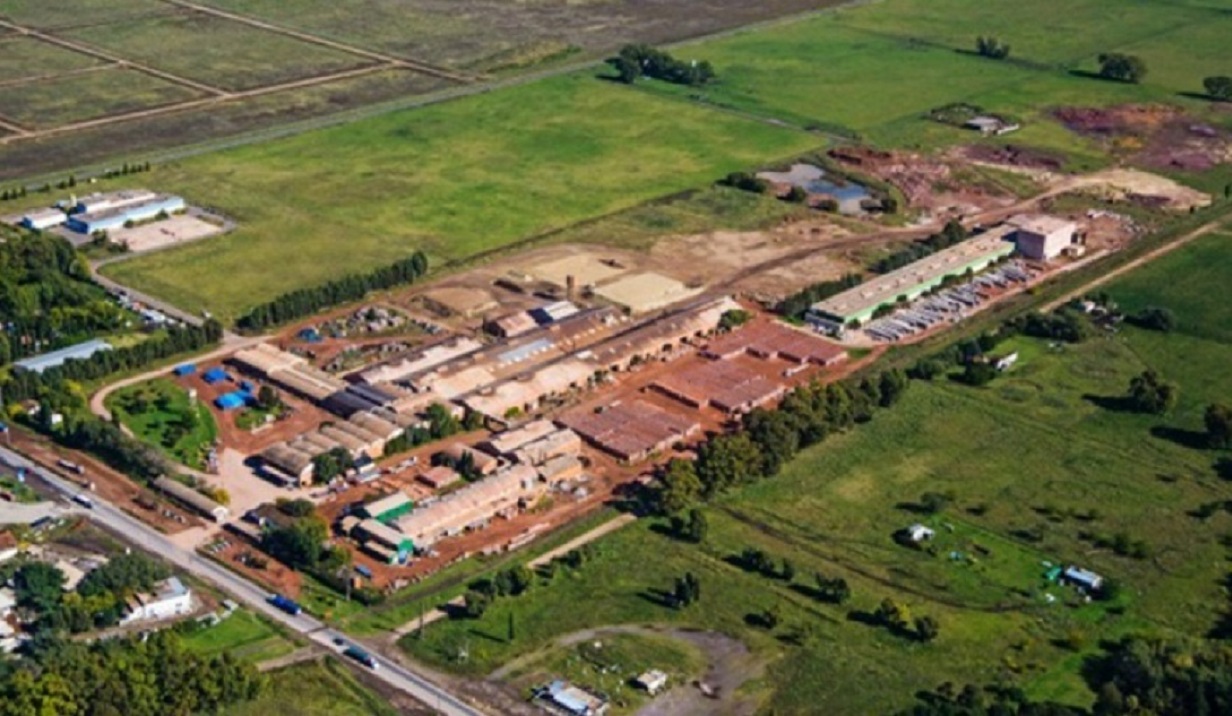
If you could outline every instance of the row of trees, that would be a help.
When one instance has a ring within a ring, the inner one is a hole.
[[[900,370],[895,369],[860,381],[837,382],[825,385],[816,382],[793,390],[782,401],[777,410],[756,409],[745,415],[740,428],[731,433],[714,435],[698,446],[696,461],[674,459],[660,470],[660,485],[651,495],[651,507],[663,514],[673,514],[688,508],[699,500],[713,497],[729,489],[774,475],[801,449],[819,443],[830,434],[845,431],[857,423],[870,420],[875,409],[895,405],[907,388],[909,378]]]
[[[265,687],[266,680],[251,663],[239,661],[228,652],[206,658],[188,650],[173,631],[161,631],[144,638],[124,638],[99,641],[89,644],[51,640],[40,641],[32,658],[0,673],[0,716],[153,716],[215,713],[225,707],[256,699]]]
[[[715,79],[714,69],[708,61],[697,61],[689,62],[676,59],[668,53],[644,44],[631,44],[623,47],[617,56],[608,59],[607,63],[616,71],[618,80],[630,85],[643,76],[685,86],[702,86]]]
[[[874,272],[884,274],[898,269],[915,262],[932,254],[955,245],[967,239],[969,234],[959,221],[951,218],[941,231],[877,261],[871,267]]]
[[[315,287],[296,290],[279,296],[271,301],[258,305],[238,319],[237,325],[242,329],[255,331],[314,314],[324,309],[361,299],[370,292],[412,283],[427,273],[429,267],[427,256],[421,251],[417,251],[408,258],[363,274],[352,274]]]
[[[863,280],[863,276],[855,273],[848,273],[838,279],[815,283],[810,285],[798,292],[787,297],[776,306],[776,311],[785,317],[800,318],[813,304],[840,293],[860,284]]]

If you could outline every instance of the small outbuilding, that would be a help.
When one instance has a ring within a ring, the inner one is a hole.
[[[935,537],[935,531],[932,529],[921,524],[917,523],[904,529],[903,534],[911,542],[917,543],[929,540]]]
[[[1062,576],[1065,581],[1086,591],[1091,592],[1099,591],[1103,587],[1104,579],[1101,575],[1086,569],[1075,566],[1068,566],[1064,571]]]
[[[635,680],[634,684],[639,688],[644,690],[652,696],[656,695],[663,690],[667,686],[668,680],[667,674],[659,670],[649,670],[638,676]]]

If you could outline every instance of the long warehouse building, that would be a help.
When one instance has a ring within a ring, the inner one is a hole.
[[[854,322],[862,324],[872,319],[880,307],[894,305],[901,300],[909,301],[942,284],[946,277],[964,275],[967,271],[978,272],[999,260],[1014,254],[1015,244],[1008,240],[1017,227],[1005,225],[994,228],[982,234],[928,256],[892,272],[878,276],[848,290],[812,305],[806,314],[806,320],[817,328],[829,332],[838,332]]]

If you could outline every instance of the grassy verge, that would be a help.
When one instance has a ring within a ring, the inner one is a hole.
[[[295,644],[280,634],[276,628],[252,612],[240,608],[215,626],[201,628],[181,637],[186,647],[205,656],[228,652],[237,657],[258,662],[290,654],[295,648]]]
[[[299,716],[396,716],[397,711],[377,695],[365,688],[335,659],[331,659],[295,665],[269,674],[269,683],[263,695],[254,701],[227,708],[222,712],[223,716],[266,716],[270,714],[295,714]]]

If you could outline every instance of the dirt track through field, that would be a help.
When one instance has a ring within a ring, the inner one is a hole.
[[[0,88],[54,81],[58,81],[69,77],[106,70],[115,69],[118,63],[111,63],[60,72],[40,75],[21,77],[14,79],[0,81]]]
[[[1214,232],[1222,226],[1222,221],[1218,220],[1202,226],[1189,233],[1122,266],[1076,289],[1041,307],[1041,311],[1045,312],[1053,310],[1058,307],[1077,297],[1088,293],[1094,288],[1104,284],[1149,262],[1157,259],[1207,234]]]
[[[142,63],[134,62],[86,44],[68,40],[31,28],[6,21],[0,19],[0,28],[6,28],[26,36],[82,54],[123,66],[169,82],[217,96],[229,96],[228,92],[210,85],[176,75]]]
[[[413,69],[422,73],[463,83],[471,83],[479,78],[417,61],[376,52],[273,24],[262,20],[223,10],[182,0],[163,0],[170,4],[246,25],[253,28],[289,37],[313,44],[359,56]]]

